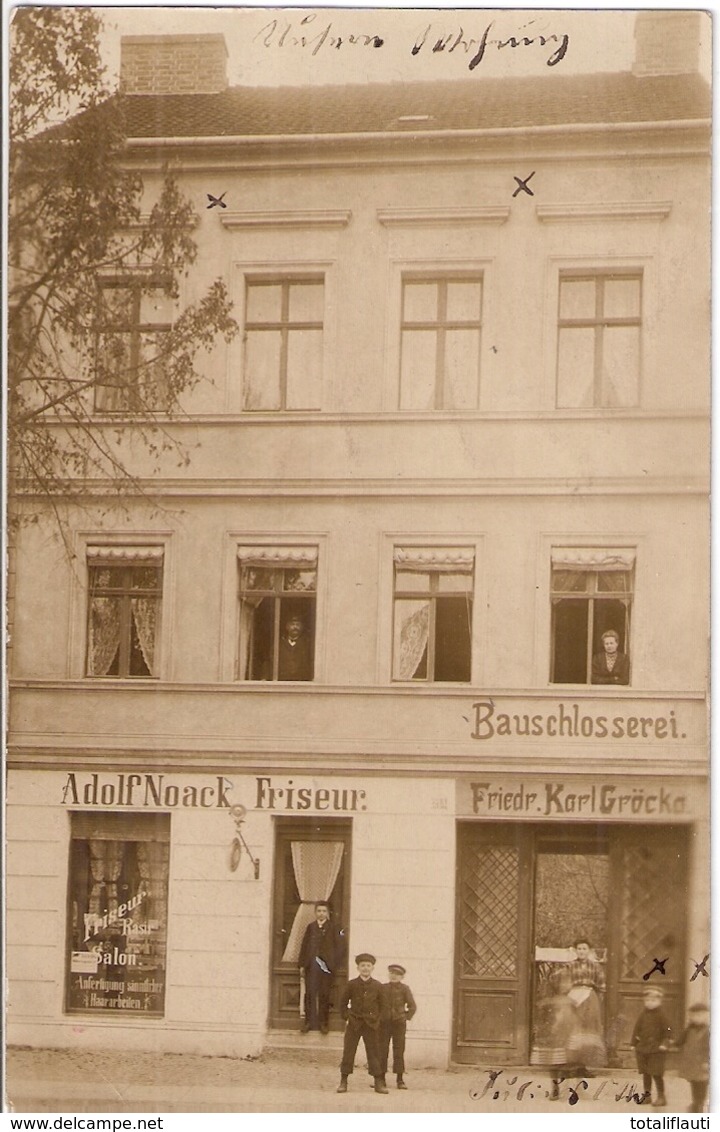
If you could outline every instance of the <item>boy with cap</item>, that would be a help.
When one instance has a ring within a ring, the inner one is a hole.
[[[343,989],[339,999],[340,1013],[346,1024],[341,1065],[341,1079],[337,1093],[346,1093],[348,1077],[353,1072],[355,1055],[361,1036],[365,1047],[369,1073],[374,1079],[375,1092],[388,1093],[381,1074],[379,1058],[379,1031],[383,1009],[382,984],[373,978],[372,974],[376,959],[369,953],[361,953],[354,957],[359,973],[357,978],[349,981]]]
[[[405,1071],[404,1056],[407,1022],[412,1019],[417,1009],[413,995],[409,987],[402,980],[407,970],[399,964],[392,964],[388,966],[389,980],[382,988],[384,1005],[381,1026],[380,1067],[384,1085],[391,1040],[393,1051],[393,1071],[396,1075],[398,1089],[407,1089],[403,1076]]]
[[[652,1102],[654,1107],[665,1107],[667,1103],[664,1090],[664,1074],[666,1053],[671,1041],[671,1030],[668,1020],[661,1008],[663,992],[660,988],[650,986],[643,993],[644,1007],[636,1021],[630,1044],[635,1048],[638,1071],[643,1075],[643,1085],[644,1093],[640,1103],[651,1103],[651,1081],[655,1082],[657,1098]]]

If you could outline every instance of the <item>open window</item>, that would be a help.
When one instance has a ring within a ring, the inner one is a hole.
[[[152,677],[158,675],[158,643],[162,597],[164,550],[157,546],[96,546],[87,547],[87,560],[89,589],[86,673],[92,677]]]
[[[605,548],[555,548],[552,552],[552,579],[551,583],[552,633],[551,682],[576,684],[607,683],[628,684],[630,667],[630,632],[635,556],[633,550]],[[594,662],[599,663],[604,654],[603,636],[612,632],[617,638],[616,674],[613,680],[602,681],[593,678]]]
[[[290,681],[312,681],[314,670],[318,550],[311,546],[244,546],[238,548],[240,616],[240,645],[239,678],[245,680]]]
[[[473,593],[474,587],[474,549],[465,547],[395,547],[394,555],[393,677],[394,681],[469,682],[471,678]]]

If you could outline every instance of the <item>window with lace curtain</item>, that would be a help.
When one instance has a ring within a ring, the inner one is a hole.
[[[393,677],[394,681],[469,682],[471,678],[473,593],[474,585],[474,549],[465,547],[396,547],[394,553]]]
[[[66,982],[66,1009],[70,1012],[108,1012],[118,1015],[163,1015],[165,995],[170,819],[168,814],[135,814],[78,812],[72,814],[68,903],[68,929]]]
[[[635,555],[633,548],[612,548],[563,547],[553,549],[551,587],[552,626],[551,682],[584,684],[609,683],[629,684],[630,623],[633,595]],[[616,668],[617,679],[598,679],[594,673],[604,660],[603,636],[612,631],[617,639],[617,659],[611,662]]]
[[[88,584],[88,636],[86,674],[92,677],[148,678],[158,675],[158,640],[162,595],[163,565],[163,547],[148,547],[90,546],[87,550]]]
[[[315,632],[318,550],[316,546],[256,546],[238,547],[240,615],[240,632],[238,676],[244,680],[289,681],[311,681],[314,675]]]

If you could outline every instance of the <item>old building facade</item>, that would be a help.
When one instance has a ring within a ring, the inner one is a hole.
[[[604,1029],[611,1063],[622,1063],[647,972],[662,958],[667,1002],[676,1020],[706,986],[689,978],[709,947],[707,659],[708,585],[708,283],[709,91],[682,50],[671,64],[653,50],[658,22],[640,17],[636,73],[441,83],[295,90],[227,88],[221,37],[134,37],[123,44],[129,123],[128,162],[142,172],[149,202],[168,161],[196,206],[199,255],[183,299],[220,274],[230,286],[241,335],[208,354],[204,379],[165,426],[191,456],[188,468],[136,459],[154,500],[135,499],[113,520],[91,488],[73,523],[72,564],[39,523],[19,534],[8,778],[8,1039],[18,1044],[254,1054],[299,1026],[298,945],[316,899],[329,899],[352,954],[363,949],[404,965],[420,1007],[412,1026],[413,1064],[542,1062],[542,999],[576,939],[588,937],[603,970]],[[131,430],[121,387],[97,394],[97,428]],[[138,310],[129,337],[173,317]],[[612,630],[617,653],[607,662],[602,636]],[[227,205],[206,209],[208,192]]]

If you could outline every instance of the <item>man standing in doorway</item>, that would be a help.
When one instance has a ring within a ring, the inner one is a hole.
[[[324,1034],[328,1034],[330,997],[334,975],[344,959],[344,934],[331,923],[328,904],[322,900],[315,903],[315,920],[308,925],[303,938],[299,959],[300,973],[305,982],[305,1018],[302,1033],[318,1029]]]

